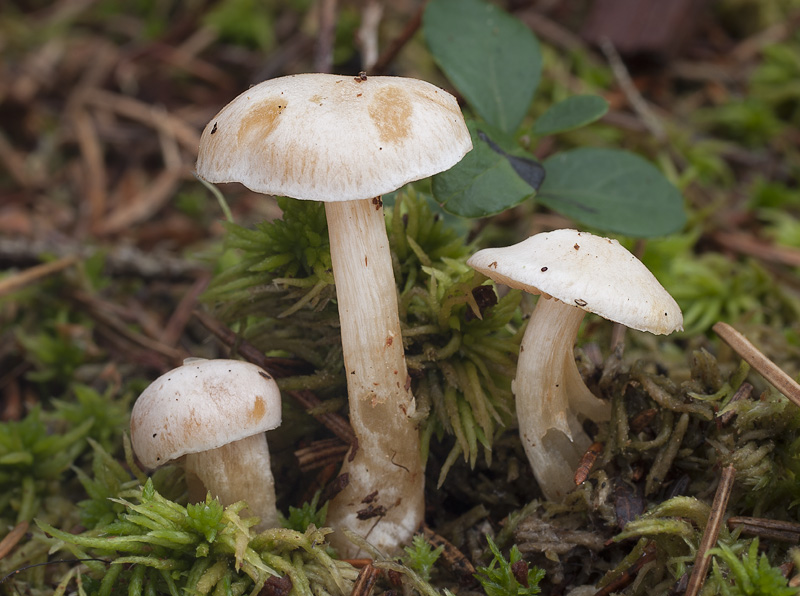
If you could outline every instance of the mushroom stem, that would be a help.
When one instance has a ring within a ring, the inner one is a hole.
[[[397,295],[381,199],[374,199],[325,203],[340,320],[344,363],[347,377],[351,423],[357,440],[344,462],[342,473],[349,473],[349,484],[331,501],[327,522],[336,529],[347,528],[366,538],[381,550],[393,551],[410,538],[422,522],[424,510],[424,477],[420,455],[418,430],[410,418],[415,406],[409,385],[397,306]],[[359,550],[345,538],[341,531],[332,535],[332,543],[343,557],[354,557]]]
[[[611,414],[609,405],[595,396],[584,384],[576,365],[573,350],[579,328],[585,314],[584,310],[543,295],[539,299],[530,319],[521,344],[516,377],[513,386],[521,438],[530,464],[540,487],[548,500],[559,501],[574,488],[574,472],[582,455],[591,443],[578,420],[578,414],[594,420],[607,420]]]
[[[243,500],[247,502],[250,513],[260,518],[259,524],[254,527],[255,532],[279,526],[273,475],[271,471],[268,444],[264,433],[258,433],[249,437],[222,446],[212,450],[189,454],[185,456],[184,466],[190,502],[204,502],[207,490],[225,506]]]

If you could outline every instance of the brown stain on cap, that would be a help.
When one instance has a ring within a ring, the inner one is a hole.
[[[254,404],[252,409],[249,415],[252,422],[256,423],[262,419],[266,412],[266,407],[264,398],[260,396],[256,396]]]
[[[368,113],[378,130],[381,142],[388,144],[401,142],[409,136],[411,127],[412,103],[409,94],[399,87],[395,86],[380,88],[372,97],[368,107]]]
[[[242,120],[238,132],[238,140],[240,144],[245,143],[254,138],[258,140],[264,140],[275,130],[279,123],[281,114],[287,106],[287,100],[282,98],[278,98],[268,100],[251,108]]]

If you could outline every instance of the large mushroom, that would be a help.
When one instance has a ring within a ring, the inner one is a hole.
[[[175,460],[182,460],[191,502],[204,502],[207,490],[224,505],[245,500],[252,514],[261,518],[256,530],[279,526],[274,483],[265,431],[278,427],[281,422],[281,401],[278,386],[271,376],[256,365],[236,360],[216,360],[188,359],[183,365],[166,373],[151,383],[134,403],[130,422],[132,447],[140,462],[149,469],[154,469]]]
[[[380,195],[447,169],[459,161],[473,146],[456,98],[427,82],[405,78],[303,74],[278,78],[256,85],[233,100],[209,122],[201,137],[196,173],[210,183],[239,182],[257,192],[325,202],[349,396],[350,420],[357,440],[342,466],[350,482],[331,502],[327,521],[335,528],[347,528],[369,538],[377,547],[391,551],[410,538],[422,521],[424,482],[417,429],[408,416],[414,411],[414,400],[410,391],[397,308],[396,289]],[[354,555],[357,550],[337,531],[331,539],[344,555]]]
[[[540,296],[529,321],[520,348],[517,373],[513,384],[520,435],[530,464],[545,497],[558,502],[574,487],[573,474],[581,456],[592,442],[580,424],[579,416],[597,421],[608,420],[611,408],[587,388],[577,368],[573,352],[578,330],[586,312],[591,312],[634,329],[659,334],[667,334],[682,328],[683,319],[679,306],[652,274],[637,258],[615,240],[573,230],[564,229],[535,235],[513,246],[480,250],[468,260],[468,264],[497,282]]]

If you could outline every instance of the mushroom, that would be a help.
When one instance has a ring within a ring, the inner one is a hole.
[[[473,146],[456,98],[427,82],[406,78],[301,74],[269,80],[250,88],[227,105],[208,123],[201,137],[197,166],[197,175],[212,183],[239,182],[257,192],[325,202],[349,397],[350,419],[356,439],[341,469],[350,482],[330,503],[327,522],[335,528],[346,528],[368,538],[378,548],[391,551],[410,538],[422,522],[424,481],[418,430],[410,418],[415,406],[406,365],[397,307],[397,293],[380,196],[410,182],[453,167]],[[358,550],[337,531],[331,541],[344,556],[355,556]]]
[[[244,500],[252,513],[261,519],[255,530],[279,526],[275,492],[265,431],[278,427],[281,422],[281,400],[278,386],[272,377],[256,365],[236,360],[187,359],[183,365],[166,373],[154,381],[139,397],[133,407],[130,424],[132,446],[140,462],[150,470],[182,457],[191,502],[203,502],[207,490],[224,505]]]
[[[682,328],[683,320],[679,306],[646,267],[617,241],[574,230],[564,229],[535,235],[513,246],[480,250],[467,260],[469,265],[497,282],[540,296],[528,323],[520,348],[516,377],[513,383],[520,434],[530,465],[546,498],[559,502],[574,486],[573,475],[581,456],[592,443],[580,424],[579,416],[597,421],[608,420],[611,408],[587,388],[578,371],[573,352],[578,330],[586,312],[591,312],[634,329],[659,334],[667,334]]]

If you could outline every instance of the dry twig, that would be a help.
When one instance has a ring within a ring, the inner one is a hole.
[[[728,525],[731,529],[739,528],[743,534],[752,535],[772,540],[794,543],[800,543],[800,523],[743,516],[730,517],[727,521]]]
[[[402,49],[420,28],[422,20],[422,15],[427,4],[427,0],[422,2],[413,16],[408,22],[398,37],[390,43],[386,50],[378,57],[372,68],[372,73],[376,74],[380,74],[384,73]]]
[[[736,471],[734,467],[730,465],[723,468],[720,480],[711,508],[708,521],[696,554],[694,567],[687,586],[685,596],[697,596],[705,580],[711,560],[708,552],[716,542],[733,485]]]
[[[473,565],[467,557],[452,543],[434,531],[426,525],[422,525],[422,530],[425,538],[434,548],[443,547],[442,554],[444,563],[459,579],[459,583],[466,586],[476,582],[474,576],[476,571]]]
[[[13,528],[0,542],[0,560],[10,553],[16,545],[22,538],[28,530],[29,524],[27,521],[22,521]]]
[[[750,396],[754,388],[751,384],[744,382],[734,394],[731,398],[728,405],[738,401],[749,399]],[[718,423],[723,426],[729,423],[731,419],[736,415],[735,411],[730,410],[717,417]]]
[[[755,257],[763,261],[772,262],[794,267],[800,267],[800,250],[784,246],[777,246],[760,241],[749,234],[740,232],[718,232],[713,235],[713,239],[723,247],[734,252]]]
[[[315,441],[307,446],[294,452],[298,465],[303,472],[307,472],[314,469],[323,468],[332,463],[340,463],[343,459],[350,447],[348,444],[343,444],[340,439],[336,438]]]
[[[661,123],[649,105],[641,95],[633,82],[623,61],[608,38],[602,38],[600,42],[600,47],[604,54],[621,89],[631,106],[654,137],[660,141],[664,141],[667,135]]]
[[[357,34],[359,44],[361,48],[362,58],[362,70],[368,73],[370,73],[378,58],[379,50],[379,27],[383,12],[383,7],[381,3],[376,0],[366,0],[361,12],[362,16],[361,24]]]
[[[800,406],[800,385],[759,350],[743,335],[730,325],[723,322],[718,322],[712,328],[718,336],[780,392],[795,404]]]
[[[650,542],[646,547],[642,555],[627,569],[617,578],[596,592],[593,596],[608,596],[623,589],[633,581],[640,570],[647,564],[656,559],[656,550],[654,542]]]
[[[333,59],[333,49],[336,20],[337,0],[323,0],[318,3],[319,19],[319,29],[315,48],[314,61],[314,71],[320,73],[329,73],[332,71]]]
[[[369,596],[372,592],[374,586],[379,576],[380,571],[370,563],[367,563],[360,571],[352,589],[351,596]]]
[[[4,279],[0,281],[0,296],[14,292],[43,278],[68,268],[77,263],[81,259],[76,255],[71,255],[59,259],[55,261],[38,265]]]

